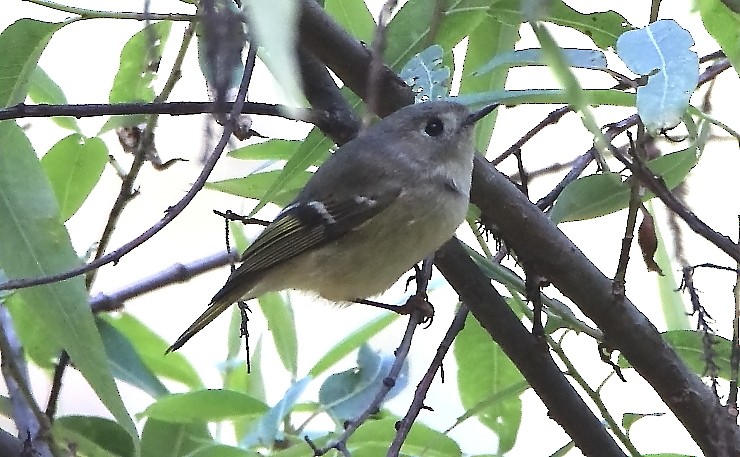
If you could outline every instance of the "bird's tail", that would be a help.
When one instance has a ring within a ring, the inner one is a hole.
[[[174,351],[183,346],[186,342],[228,308],[233,302],[231,301],[219,300],[211,303],[208,307],[178,338],[166,351],[166,354]]]

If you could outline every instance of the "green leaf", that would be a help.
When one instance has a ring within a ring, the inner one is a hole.
[[[156,96],[152,84],[155,78],[164,47],[170,32],[172,21],[162,21],[147,26],[142,30],[133,35],[124,46],[121,52],[118,72],[114,78],[112,87],[109,96],[109,103],[142,102],[152,102]],[[131,115],[129,116],[114,116],[109,119],[102,128],[100,133],[116,128],[133,126],[145,121],[145,115]]]
[[[469,314],[463,329],[455,340],[454,347],[454,354],[458,367],[458,388],[462,404],[467,409],[480,408],[479,403],[490,398],[492,395],[522,384],[524,379],[515,366],[496,343],[492,341],[487,333],[473,316]],[[503,454],[509,451],[514,445],[521,421],[522,404],[519,396],[503,395],[499,401],[494,402],[487,408],[482,408],[477,416],[481,423],[495,432],[499,439],[498,453]]]
[[[398,319],[400,315],[393,313],[388,313],[372,320],[357,328],[339,342],[326,353],[314,366],[308,373],[315,378],[322,374],[340,360],[359,348],[368,341]]]
[[[453,47],[465,38],[470,31],[475,29],[486,16],[489,6],[497,2],[490,0],[446,0],[443,4],[436,30],[436,36],[431,36],[432,29],[431,25],[434,21],[435,8],[431,7],[428,0],[411,0],[405,3],[389,23],[387,29],[387,47],[384,54],[386,60],[392,68],[398,69],[415,55],[433,43],[442,47],[449,54]]]
[[[282,160],[286,161],[290,159],[301,145],[302,141],[298,141],[277,139],[271,139],[261,143],[258,143],[235,149],[229,152],[228,156],[238,159],[251,160]],[[323,161],[324,157],[322,157],[310,165],[318,166]]]
[[[154,398],[160,397],[169,393],[169,391],[144,363],[131,342],[117,329],[103,319],[97,318],[96,323],[104,345],[112,373],[116,378],[142,390]]]
[[[501,23],[491,16],[486,16],[480,24],[470,33],[463,68],[459,94],[480,93],[503,90],[508,76],[509,67],[501,67],[491,71],[484,75],[474,74],[474,70],[479,68],[494,55],[511,51],[519,37],[519,27]],[[483,152],[488,150],[489,145],[497,117],[497,111],[476,122],[475,128],[475,142],[477,150]]]
[[[475,72],[479,76],[502,66],[509,67],[535,65],[547,65],[541,49],[537,48],[531,49],[524,49],[512,51],[504,54],[498,54]],[[607,68],[606,56],[603,52],[589,49],[561,48],[561,51],[568,66],[577,68],[598,69],[602,69]]]
[[[724,4],[719,0],[699,0],[694,3],[698,6],[702,20],[707,31],[717,42],[731,63],[737,73],[740,75],[740,14],[732,11]]]
[[[629,432],[630,428],[639,420],[646,417],[659,417],[664,415],[664,413],[625,413],[622,417],[622,426],[625,430],[625,431]]]
[[[99,180],[108,161],[108,148],[100,138],[85,138],[78,133],[74,133],[57,142],[44,156],[41,160],[41,164],[50,182],[60,208],[60,216],[64,222],[75,214],[87,198]]]
[[[283,299],[279,293],[272,292],[260,296],[258,300],[261,310],[267,321],[269,331],[272,335],[278,354],[284,366],[294,379],[297,372],[298,354],[298,346],[293,311],[290,303]]]
[[[357,367],[329,376],[323,383],[319,391],[319,401],[336,423],[340,425],[359,416],[378,394],[383,386],[383,381],[388,375],[395,360],[393,356],[373,351],[367,344],[363,344],[358,352]],[[388,401],[404,387],[408,381],[408,365],[405,361],[392,389],[383,401]]]
[[[268,408],[264,403],[246,395],[237,392],[226,390],[209,389],[171,395],[162,397],[137,416],[177,423],[213,422],[248,416],[258,416],[267,412]]]
[[[555,203],[550,214],[551,220],[557,224],[563,222],[583,220],[595,218],[627,208],[630,196],[630,181],[622,181],[620,173],[608,172],[582,177],[571,183],[565,188]],[[672,189],[682,182],[699,160],[694,147],[662,156],[651,161],[647,164],[648,168],[663,179],[668,189]],[[654,197],[653,192],[645,191],[641,201],[646,201]]]
[[[243,178],[236,178],[220,181],[207,183],[205,187],[211,189],[246,198],[260,199],[274,203],[282,207],[287,206],[295,197],[299,190],[301,190],[312,174],[304,170],[297,171],[294,178],[291,178],[290,182],[283,183],[280,188],[276,187],[276,183],[284,178],[285,168],[282,170],[278,170],[251,174]],[[272,194],[270,190],[274,188],[280,190]],[[269,193],[268,197],[265,196]]]
[[[678,125],[689,104],[690,98],[697,86],[699,75],[699,61],[697,53],[688,49],[694,45],[694,41],[689,32],[680,27],[674,20],[659,20],[641,29],[625,32],[617,41],[617,53],[632,72],[641,75],[647,75],[647,85],[641,85],[637,90],[637,107],[640,118],[650,132],[655,133]]]
[[[660,232],[659,224],[655,221],[655,231],[658,241],[658,246],[655,258],[656,263],[662,268],[663,275],[655,275],[659,290],[661,307],[666,324],[668,330],[682,330],[690,328],[689,318],[687,314],[687,309],[675,278],[673,264]],[[652,206],[648,203],[648,210],[653,214]]]
[[[262,337],[260,336],[257,341],[252,350],[252,355],[250,359],[250,371],[248,372],[246,361],[238,359],[231,359],[227,361],[224,370],[224,389],[245,393],[251,397],[264,402],[266,401],[264,381],[265,381],[262,366]],[[238,418],[232,420],[235,434],[238,441],[242,440],[246,436],[255,420],[252,418]],[[237,307],[234,307],[234,315],[238,316],[239,312]]]
[[[663,338],[676,352],[683,361],[699,376],[706,376],[708,354],[706,350],[707,345],[704,340],[705,336],[709,338],[711,349],[713,353],[711,359],[717,365],[718,377],[729,381],[731,377],[730,362],[732,342],[725,338],[715,335],[706,335],[702,332],[691,330],[673,330],[660,334]],[[620,355],[618,361],[620,368],[627,368],[632,367],[624,357]]]
[[[61,442],[74,443],[78,452],[84,455],[101,455],[94,451],[104,451],[113,456],[128,457],[133,457],[135,452],[132,440],[124,428],[114,421],[105,418],[94,416],[64,416],[56,419],[53,425],[53,435]]]
[[[451,99],[468,106],[480,106],[495,103],[499,103],[509,106],[523,104],[566,104],[570,102],[568,92],[558,89],[530,89],[526,90],[498,90],[487,92],[473,93],[460,95]],[[635,95],[616,90],[602,89],[582,90],[592,106],[602,105],[634,107],[635,103]]]
[[[255,451],[219,444],[202,448],[189,455],[189,457],[255,457]]]
[[[28,90],[28,96],[34,103],[41,104],[68,104],[67,99],[61,88],[54,82],[42,68],[37,66],[32,74]],[[74,131],[79,133],[80,131],[77,121],[74,117],[64,116],[66,117],[53,117],[52,120],[58,125],[63,128]]]
[[[661,335],[665,341],[673,347],[684,362],[699,376],[706,376],[706,363],[708,354],[705,350],[704,333],[699,331],[687,330],[675,330],[662,333]],[[731,377],[730,363],[732,343],[728,339],[714,335],[709,335],[711,342],[711,347],[714,354],[712,359],[718,368],[718,377],[729,381]]]
[[[30,143],[24,133],[13,121],[0,122],[0,234],[0,266],[10,278],[40,277],[66,271],[79,265],[80,261],[75,253],[64,225],[60,222],[59,211],[53,192]],[[33,314],[50,339],[67,350],[75,366],[84,376],[103,403],[135,440],[138,436],[134,425],[127,413],[107,365],[105,353],[88,304],[83,278],[79,276],[70,280],[16,291],[29,306],[14,309],[16,314]],[[39,321],[38,316],[45,316]]]
[[[296,40],[298,36],[297,26],[300,12],[298,4],[292,0],[271,0],[269,8],[265,8],[263,0],[247,0],[244,4],[249,16],[250,32],[254,34],[255,41],[261,44],[264,49],[260,56],[270,70],[280,86],[287,100],[287,104],[294,106],[302,103],[303,98],[296,55]],[[274,32],[280,29],[280,33]]]
[[[0,33],[0,74],[0,108],[6,107],[20,103],[26,98],[28,86],[33,72],[37,66],[38,60],[53,34],[67,23],[48,23],[31,19],[23,18],[13,23]]]
[[[622,16],[614,11],[598,12],[587,14],[580,13],[567,5],[561,0],[554,0],[549,2],[549,8],[541,20],[577,30],[589,37],[600,49],[613,48],[619,36],[632,28],[627,20]],[[490,14],[505,23],[516,25],[520,24],[523,20],[520,10],[520,0],[506,0],[492,5]]]
[[[209,433],[205,422],[198,422],[190,424],[171,423],[150,418],[146,422],[142,432],[141,457],[186,456],[201,448],[214,443],[213,439]]]
[[[203,384],[197,373],[192,366],[182,354],[176,352],[165,355],[165,351],[170,345],[135,317],[125,312],[115,315],[107,314],[103,318],[110,324],[126,336],[129,342],[133,345],[146,367],[156,375],[182,383],[192,389],[201,388]]]
[[[318,129],[314,128],[302,142],[277,176],[259,198],[260,202],[251,213],[254,214],[268,202],[272,201],[282,206],[287,205],[293,198],[296,192],[304,186],[310,176],[306,170],[320,158],[325,157],[333,143],[325,137]],[[281,204],[286,193],[291,193],[291,198]]]
[[[416,103],[432,100],[438,100],[448,95],[451,73],[449,67],[443,65],[442,60],[444,51],[442,47],[438,45],[432,45],[420,53],[415,55],[400,71],[399,75],[412,89],[415,94],[415,99]]]
[[[444,457],[461,456],[462,452],[456,442],[443,434],[424,425],[417,420],[413,425],[401,449],[401,454],[407,456],[418,455],[428,457]],[[347,444],[350,451],[354,457],[376,456],[385,454],[396,433],[396,419],[385,419],[366,422],[350,437]]]
[[[376,27],[375,22],[364,0],[326,0],[324,4],[324,9],[345,29],[360,41],[367,43],[372,42]]]

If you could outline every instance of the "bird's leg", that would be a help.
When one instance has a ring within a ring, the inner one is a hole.
[[[356,299],[354,302],[392,311],[402,315],[408,315],[414,312],[419,312],[422,318],[421,322],[431,325],[434,315],[434,308],[428,300],[426,290],[431,274],[432,260],[430,258],[424,260],[421,267],[414,265],[415,273],[409,280],[415,279],[417,286],[417,292],[408,299],[404,305],[391,305],[370,300],[364,299]]]

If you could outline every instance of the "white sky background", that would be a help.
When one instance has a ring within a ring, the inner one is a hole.
[[[111,291],[177,263],[191,261],[223,250],[223,224],[213,209],[249,212],[255,203],[206,190],[170,225],[144,245],[124,257],[118,265],[102,268],[93,292]],[[70,103],[106,103],[122,45],[144,25],[136,21],[90,20],[76,23],[56,32],[39,63],[64,90]],[[163,160],[178,157],[190,159],[161,172],[146,167],[137,183],[141,194],[127,208],[111,242],[111,250],[130,240],[159,220],[166,208],[179,200],[200,171],[205,122],[201,116],[160,117],[156,143]],[[739,163],[736,145],[729,141],[710,144],[690,178],[688,201],[692,209],[715,229],[737,240],[738,190],[736,175]],[[130,301],[125,307],[170,342],[198,315],[229,274],[226,268]],[[360,306],[338,309],[293,295],[299,329],[299,377],[305,374],[320,356],[357,325],[379,314],[375,309]],[[592,221],[561,225],[562,229],[607,276],[612,276],[617,264],[626,211]],[[529,170],[557,161],[565,162],[589,149],[592,139],[572,114],[528,142],[523,152]],[[437,313],[430,329],[417,331],[411,350],[410,388],[391,403],[391,408],[402,416],[417,384],[452,318],[455,295],[448,290],[431,296]],[[558,425],[548,418],[544,407],[531,390],[523,395],[525,405],[519,442],[509,456],[548,455],[569,441]],[[120,182],[109,166],[90,199],[68,224],[75,248],[82,254],[98,238]],[[226,355],[224,334],[230,318],[223,316],[200,333],[182,349],[210,387],[219,387],[218,365]],[[631,435],[641,452],[698,452],[685,431],[673,418],[646,418],[633,427]],[[605,402],[617,419],[625,412],[669,412],[635,373],[627,371],[628,385],[612,378],[604,391]],[[721,336],[730,337],[733,276],[703,271],[696,275],[697,286]],[[447,428],[464,412],[457,399],[452,356],[445,363],[446,383],[435,382],[425,402],[436,411],[422,413],[422,420],[439,429]],[[639,250],[634,249],[627,279],[627,294],[661,331],[665,329],[653,275],[644,272]],[[490,156],[495,156],[506,149],[554,108],[535,106],[501,111]],[[594,342],[571,334],[564,342],[572,360],[594,388],[610,371],[599,361]],[[74,370],[67,370],[60,413],[107,414],[92,393]],[[663,2],[661,17],[673,18],[693,33],[700,56],[716,50],[709,38],[696,34],[702,29],[698,15],[690,13],[690,1]],[[738,77],[731,69],[718,78],[713,115],[735,127]],[[205,100],[207,96],[192,43],[181,80],[170,97],[172,101]],[[495,453],[495,438],[484,428],[470,420],[451,433],[468,453]],[[67,134],[49,121],[30,119],[20,121],[40,155]],[[16,0],[5,0],[2,29],[18,18],[29,17],[52,21],[65,19],[67,15]],[[275,118],[255,117],[254,128],[267,137],[301,139],[309,126]],[[290,384],[273,349],[267,344],[262,363],[277,366],[268,372],[268,400],[274,405]],[[686,231],[687,257],[691,263],[711,262],[732,266],[715,247]],[[508,88],[540,88],[556,86],[547,69],[514,69]],[[279,96],[263,66],[258,66],[250,91],[250,101],[276,102]],[[161,87],[176,52],[184,25],[174,25],[156,88]],[[118,384],[131,413],[142,411],[151,400],[134,388]],[[406,321],[402,319],[372,344],[392,351],[400,340]],[[251,168],[237,160],[223,160],[213,176],[220,178],[245,175]],[[646,25],[650,2],[631,2],[628,19],[635,26]],[[152,12],[192,12],[192,7],[178,1],[152,0]],[[555,34],[562,47],[593,47],[579,33]],[[104,1],[106,9],[122,11],[142,11],[142,0]],[[530,188],[534,200],[549,190],[561,175],[536,180]],[[601,123],[613,122],[632,114],[625,109],[595,110]],[[613,80],[579,71],[587,87],[609,87]],[[104,136],[112,153],[125,165],[131,160],[121,151],[113,132]],[[45,403],[50,381],[36,371],[34,389]],[[83,132],[93,136],[106,119],[80,119]],[[268,331],[256,312],[249,326],[254,339]],[[521,47],[536,47],[536,42],[524,26]],[[81,0],[70,2],[79,7],[100,8],[101,1]],[[585,13],[595,2],[567,1],[572,6]],[[315,382],[303,399],[316,395],[320,382]],[[401,295],[402,286],[390,292],[388,302]],[[382,1],[370,0],[371,9],[376,15]],[[507,160],[501,171],[513,171],[513,162]],[[664,237],[668,236],[667,226],[659,219]],[[269,218],[276,211],[270,208],[262,216]],[[658,434],[671,439],[655,439]]]

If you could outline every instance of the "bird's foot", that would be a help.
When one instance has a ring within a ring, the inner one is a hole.
[[[375,301],[364,299],[354,300],[358,303],[392,311],[400,315],[409,315],[415,312],[419,313],[421,317],[421,322],[427,324],[426,328],[432,323],[434,315],[434,309],[430,302],[429,302],[426,294],[414,294],[402,305],[391,305]]]

